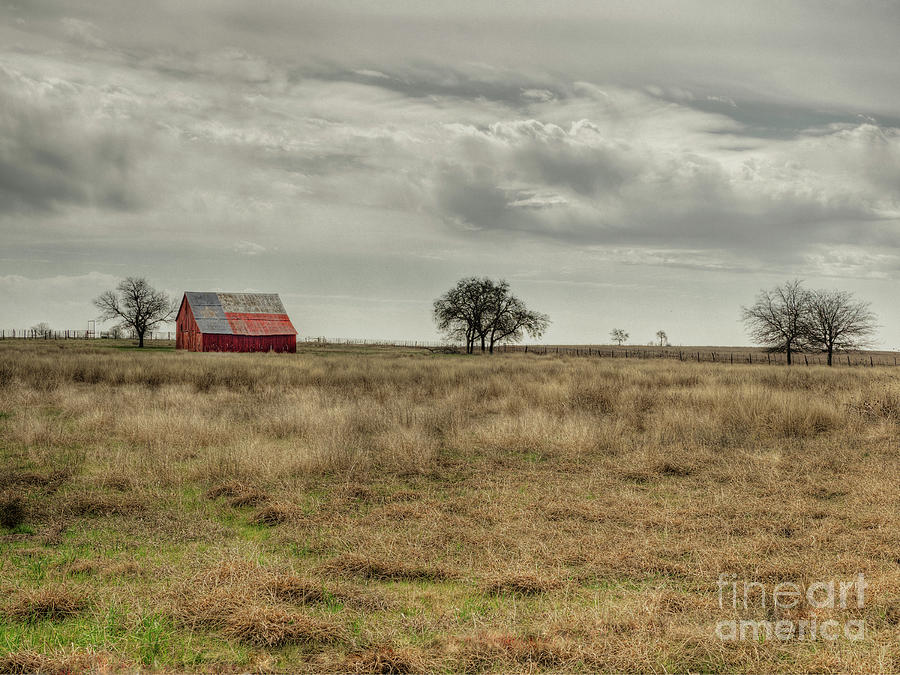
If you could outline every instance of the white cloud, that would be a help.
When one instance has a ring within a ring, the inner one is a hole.
[[[232,249],[236,252],[243,255],[252,256],[257,255],[266,251],[265,247],[259,244],[249,241],[242,240],[235,243]]]
[[[88,46],[98,48],[104,48],[106,45],[105,41],[99,37],[100,30],[98,26],[92,22],[70,17],[66,17],[62,19],[62,24],[66,35]]]

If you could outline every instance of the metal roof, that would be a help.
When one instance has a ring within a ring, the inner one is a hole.
[[[201,333],[213,334],[266,335],[295,335],[296,331],[290,320],[280,299],[278,294],[242,293],[185,292],[185,297]]]

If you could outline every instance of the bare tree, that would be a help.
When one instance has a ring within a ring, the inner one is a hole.
[[[629,339],[629,334],[623,329],[618,328],[614,328],[610,333],[610,337],[612,341],[617,343],[620,346]]]
[[[94,304],[101,312],[100,319],[104,321],[114,319],[121,319],[121,323],[133,330],[139,341],[139,347],[143,347],[145,334],[156,326],[173,318],[177,310],[177,305],[165,292],[154,289],[145,278],[128,277],[119,283],[115,291],[106,291],[94,300]]]
[[[791,365],[793,352],[802,347],[809,303],[809,292],[803,288],[801,281],[795,280],[769,290],[762,290],[751,307],[742,307],[742,318],[752,338],[756,343],[766,345],[772,350],[785,351],[787,355],[787,363]]]
[[[40,322],[32,326],[30,329],[36,337],[47,337],[51,334],[51,329],[50,325],[46,322]]]
[[[467,353],[474,353],[476,343],[480,343],[481,352],[492,351],[498,343],[520,341],[525,333],[535,337],[542,335],[550,321],[546,315],[529,310],[521,300],[512,295],[509,284],[503,280],[496,282],[488,278],[469,277],[462,279],[453,287],[436,300],[433,305],[433,317],[439,331],[449,338],[465,341]]]
[[[870,309],[870,304],[855,299],[852,293],[836,290],[819,290],[808,293],[808,309],[803,329],[805,339],[812,345],[827,352],[827,363],[831,367],[834,350],[858,349],[871,345],[871,337],[876,328],[876,318]]]
[[[545,314],[527,309],[523,301],[512,294],[507,281],[500,281],[489,291],[487,309],[484,317],[482,337],[482,352],[487,338],[489,352],[493,353],[495,345],[506,342],[520,342],[525,333],[536,339],[543,335],[550,323],[549,317]]]
[[[476,342],[483,332],[483,318],[488,300],[488,294],[494,283],[488,278],[468,277],[458,281],[455,286],[433,302],[433,318],[439,331],[449,339],[465,342],[467,353],[472,353]]]
[[[668,340],[666,332],[663,330],[658,330],[656,333],[656,337],[659,341],[659,347],[668,346]]]

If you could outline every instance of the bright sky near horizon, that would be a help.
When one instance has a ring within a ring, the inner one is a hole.
[[[548,343],[602,343],[617,326],[643,344],[664,328],[673,344],[747,344],[739,310],[762,288],[799,277],[811,287],[844,288],[871,302],[879,318],[879,347],[900,348],[897,278],[900,262],[900,3],[839,1],[406,2],[282,1],[160,2],[0,0],[0,328],[25,328],[42,320],[59,329],[83,328],[97,313],[90,300],[127,275],[143,276],[176,296],[187,290],[278,292],[302,336],[435,339],[430,310],[433,299],[463,275],[505,277],[530,306],[551,315]]]

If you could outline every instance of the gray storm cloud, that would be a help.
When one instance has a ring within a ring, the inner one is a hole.
[[[173,289],[187,284],[180,255],[202,262],[194,284],[220,284],[222,265],[241,273],[244,285],[320,284],[323,296],[347,298],[373,284],[398,299],[397,259],[436,288],[462,273],[497,271],[513,278],[591,285],[598,268],[618,267],[629,288],[650,269],[735,275],[735,287],[751,294],[758,282],[738,279],[754,274],[888,280],[900,265],[900,76],[893,63],[899,12],[891,3],[677,3],[566,3],[553,12],[527,2],[428,6],[411,3],[275,2],[256,5],[230,1],[213,4],[57,2],[5,4],[0,25],[0,224],[9,276],[70,274],[88,282],[120,273],[124,261],[138,258],[149,275],[167,268]],[[423,323],[406,304],[396,310],[412,331]],[[550,297],[565,308],[568,297]]]

